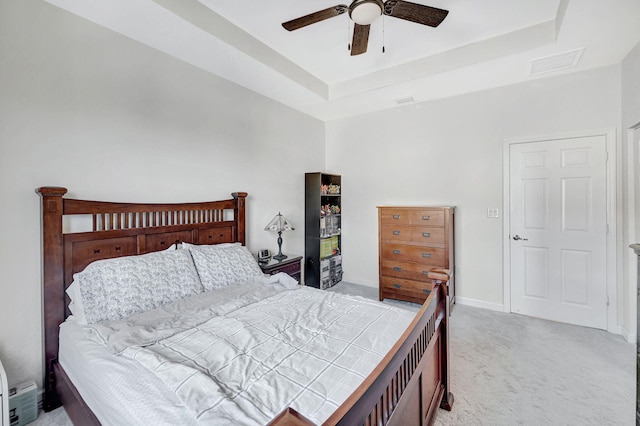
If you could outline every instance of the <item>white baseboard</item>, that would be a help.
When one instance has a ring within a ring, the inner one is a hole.
[[[637,338],[636,334],[632,334],[623,326],[622,326],[619,333],[627,342],[633,344],[637,343]]]
[[[473,299],[456,296],[455,304],[457,304],[481,308],[495,311],[504,312],[504,305],[502,304],[494,303]],[[637,337],[635,334],[631,334],[627,329],[621,326],[616,326],[616,327],[605,330],[613,334],[617,334],[624,338],[628,343],[633,344],[637,343]]]
[[[349,283],[378,289],[379,288],[379,284],[378,280],[374,281],[362,278],[355,277],[347,274],[344,274],[341,281]]]
[[[457,296],[455,296],[455,303],[457,304],[475,307],[497,311],[504,312],[504,305],[496,303],[489,302]]]

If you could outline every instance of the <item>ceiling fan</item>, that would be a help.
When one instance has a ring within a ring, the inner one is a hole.
[[[282,26],[289,32],[348,12],[351,19],[354,23],[353,39],[351,45],[351,56],[357,55],[367,52],[370,24],[383,14],[389,16],[433,27],[437,27],[447,16],[449,11],[402,0],[388,0],[384,2],[380,0],[355,0],[348,6],[341,4],[300,17],[283,23]]]

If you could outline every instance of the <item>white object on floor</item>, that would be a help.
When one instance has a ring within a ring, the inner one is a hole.
[[[8,390],[8,383],[5,370],[0,360],[0,426],[9,426],[9,414],[8,399],[9,395]]]

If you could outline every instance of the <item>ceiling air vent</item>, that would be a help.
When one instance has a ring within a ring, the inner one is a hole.
[[[531,75],[539,74],[554,71],[570,68],[576,66],[578,63],[585,48],[580,48],[574,50],[531,60]]]
[[[403,97],[395,98],[394,101],[399,105],[410,103],[415,101],[415,99],[411,96],[407,96]]]

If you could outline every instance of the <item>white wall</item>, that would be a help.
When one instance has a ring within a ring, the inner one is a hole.
[[[636,310],[637,306],[637,258],[628,247],[629,244],[640,242],[640,187],[638,183],[638,173],[640,173],[640,145],[628,139],[630,129],[640,124],[640,61],[640,44],[638,44],[622,62],[621,80],[622,100],[622,124],[621,128],[623,160],[623,192],[625,196],[624,221],[626,228],[621,243],[622,257],[625,261],[624,274],[626,284],[623,299],[623,314],[625,329],[630,336],[636,336],[637,330]],[[636,141],[640,140],[640,128],[634,131]]]
[[[543,79],[442,100],[414,104],[400,108],[327,123],[327,169],[343,174],[343,265],[346,281],[378,286],[377,245],[377,205],[456,205],[455,227],[457,296],[486,307],[501,308],[503,302],[502,219],[487,219],[487,208],[503,208],[503,143],[506,138],[546,136],[570,132],[619,128],[620,122],[620,66],[613,66],[580,73]]]
[[[277,249],[276,236],[262,230],[268,221],[280,210],[299,228],[284,235],[284,251],[304,253],[304,172],[321,170],[325,163],[323,123],[61,10],[39,0],[0,0],[0,234],[3,238],[0,253],[0,355],[12,385],[33,378],[41,385],[41,276],[39,198],[35,191],[38,186],[53,185],[68,187],[70,197],[119,201],[196,201],[229,198],[232,191],[248,191],[248,246],[253,252],[262,247]]]

